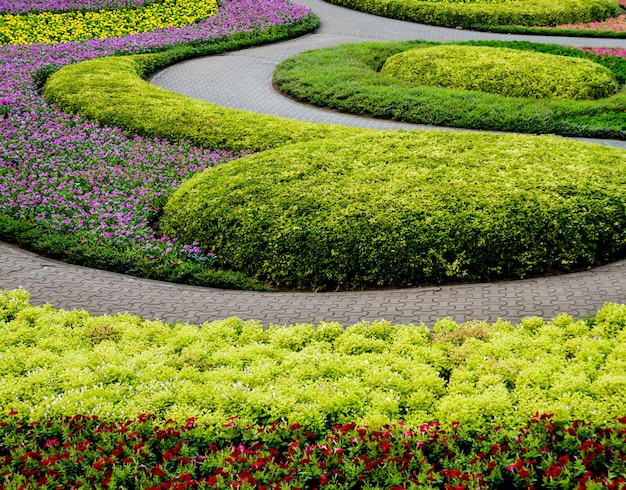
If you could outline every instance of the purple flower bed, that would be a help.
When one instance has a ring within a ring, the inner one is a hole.
[[[221,151],[200,150],[191,146],[126,135],[118,129],[103,127],[79,117],[71,117],[46,104],[37,89],[34,78],[37,71],[51,65],[58,67],[92,58],[116,54],[134,54],[161,50],[188,43],[208,43],[223,40],[234,34],[263,30],[269,27],[296,23],[310,14],[306,8],[277,0],[225,0],[215,16],[183,28],[170,28],[112,39],[103,39],[51,45],[41,44],[0,46],[0,215],[34,223],[40,230],[55,233],[71,234],[84,242],[110,244],[118,248],[141,249],[145,260],[167,260],[172,264],[188,259],[198,262],[210,262],[214,259],[208,251],[201,251],[193,244],[180,244],[155,234],[151,227],[151,220],[158,208],[181,182],[200,170],[229,160],[239,155]]]
[[[135,8],[155,3],[160,0],[0,0],[0,13],[17,14],[22,14],[46,12],[65,12],[77,10],[92,10],[124,8]]]

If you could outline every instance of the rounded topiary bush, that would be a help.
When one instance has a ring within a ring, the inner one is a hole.
[[[166,205],[160,230],[189,242],[196,240],[203,249],[215,252],[221,265],[283,287],[324,289],[397,286],[465,280],[478,281],[502,277],[518,277],[593,264],[616,258],[624,252],[626,240],[626,153],[617,149],[548,137],[469,133],[363,131],[349,139],[326,139],[296,144],[237,160],[208,170],[185,182]]]
[[[589,60],[513,49],[478,46],[446,45],[404,51],[389,57],[380,72],[419,85],[429,85],[464,90],[476,90],[505,96],[518,97],[566,99],[597,99],[610,96],[617,92],[619,84],[609,69]]]

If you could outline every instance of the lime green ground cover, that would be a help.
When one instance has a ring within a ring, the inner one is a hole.
[[[263,328],[258,322],[228,319],[197,326],[182,324],[170,325],[127,315],[94,317],[84,312],[31,306],[26,291],[0,292],[0,357],[0,412],[16,411],[32,419],[47,418],[57,415],[96,414],[119,420],[153,412],[160,420],[197,418],[198,423],[224,424],[235,414],[244,422],[264,423],[284,418],[291,423],[300,422],[313,430],[353,422],[379,426],[392,420],[418,424],[438,419],[445,425],[457,420],[470,430],[499,423],[513,429],[525,424],[534,413],[554,413],[557,421],[580,419],[601,422],[622,414],[626,387],[624,372],[626,365],[626,306],[607,304],[591,321],[575,321],[565,314],[548,321],[529,317],[515,327],[506,322],[457,324],[450,320],[437,321],[432,331],[421,325],[393,325],[387,322],[363,323],[343,329],[341,325],[330,323]]]

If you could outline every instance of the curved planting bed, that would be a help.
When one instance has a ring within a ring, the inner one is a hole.
[[[200,174],[183,184],[168,202],[161,223],[163,232],[187,242],[195,239],[203,249],[215,251],[227,267],[278,286],[313,289],[358,288],[377,286],[404,286],[455,281],[481,281],[504,277],[518,277],[596,264],[624,254],[626,214],[626,154],[620,150],[551,138],[427,132],[371,132],[347,139],[327,139],[292,145],[236,161]]]
[[[427,124],[479,129],[626,139],[626,95],[621,91],[611,94],[626,81],[626,60],[618,53],[602,51],[597,54],[567,47],[523,42],[501,42],[497,41],[443,44],[412,41],[404,42],[351,44],[305,52],[281,63],[274,74],[274,82],[282,91],[296,98],[316,105],[367,116]],[[422,65],[424,69],[419,78],[410,74]],[[409,83],[399,78],[403,78],[414,77]],[[493,86],[493,79],[504,81]]]
[[[331,3],[377,15],[427,24],[449,27],[476,29],[489,29],[494,28],[505,31],[519,31],[520,27],[572,25],[581,23],[602,21],[617,16],[620,11],[618,4],[615,0],[535,0],[491,1],[477,0],[471,1],[427,0],[327,0]]]
[[[157,279],[226,287],[245,288],[263,287],[239,275],[214,269],[215,256],[192,242],[183,243],[156,233],[152,227],[163,204],[180,182],[199,170],[230,160],[240,154],[216,149],[201,150],[184,142],[176,143],[155,139],[153,134],[144,138],[69,115],[45,103],[38,89],[48,74],[63,66],[94,58],[156,51],[176,60],[282,39],[310,31],[319,21],[306,9],[283,2],[251,2],[235,0],[222,2],[216,15],[184,27],[163,29],[116,38],[54,44],[0,45],[0,238],[15,241],[33,250],[76,263]]]

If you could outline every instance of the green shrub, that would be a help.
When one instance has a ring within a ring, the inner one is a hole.
[[[418,85],[437,86],[462,90],[476,90],[511,97],[547,98],[566,99],[597,99],[607,97],[616,93],[618,88],[618,83],[610,70],[588,60],[503,48],[471,46],[445,45],[427,48],[408,50],[389,57],[381,69],[381,73]]]
[[[502,26],[552,26],[604,20],[619,14],[619,8],[616,0],[523,0],[501,3],[454,3],[413,0],[327,0],[331,3],[377,15],[421,23],[450,27],[471,28],[475,25]]]
[[[163,232],[188,242],[196,240],[204,250],[215,250],[224,266],[281,287],[318,289],[353,288],[485,280],[567,270],[608,261],[624,254],[626,207],[624,183],[625,153],[616,149],[547,137],[429,132],[364,132],[349,139],[316,140],[262,153],[207,170],[184,183],[167,203],[161,223]]]
[[[539,99],[506,97],[489,93],[428,86],[416,86],[380,72],[386,61],[401,53],[419,49],[428,51],[442,45],[420,41],[351,44],[305,52],[286,60],[277,67],[273,78],[277,86],[292,97],[320,106],[371,117],[391,119],[415,123],[478,129],[534,133],[554,133],[563,135],[605,138],[626,139],[626,94],[622,91],[610,97],[597,100]],[[528,56],[557,55],[565,64],[588,60],[609,70],[620,86],[626,82],[626,60],[616,57],[601,57],[572,48],[555,45],[521,42],[482,41],[443,45],[455,50],[473,47],[505,49],[504,54],[514,49]]]
[[[171,141],[189,141],[198,147],[215,149],[260,151],[298,141],[345,133],[349,131],[343,127],[299,122],[277,117],[260,115],[238,110],[229,109],[186,97],[160,88],[141,79],[161,67],[166,66],[182,58],[174,53],[99,58],[64,67],[50,76],[44,88],[44,96],[47,102],[57,105],[61,110],[74,114],[83,114],[102,123],[116,126],[140,135],[167,139]]]
[[[312,431],[326,430],[336,424],[361,423],[379,427],[391,421],[404,421],[412,426],[437,420],[448,426],[458,420],[470,430],[480,430],[497,423],[516,430],[537,412],[554,413],[556,421],[586,420],[600,422],[622,414],[626,390],[623,373],[626,360],[626,306],[608,304],[600,311],[596,322],[607,335],[599,335],[597,327],[562,314],[553,321],[533,319],[516,328],[501,320],[492,325],[476,322],[460,325],[446,319],[434,334],[422,325],[393,325],[388,322],[359,323],[342,331],[337,324],[301,325],[263,329],[260,323],[233,318],[207,323],[199,327],[186,324],[169,325],[125,315],[94,317],[83,311],[69,311],[30,306],[25,291],[0,292],[0,379],[0,415],[15,411],[31,419],[80,414],[123,420],[154,412],[160,421],[194,419],[220,428],[235,416],[245,423],[263,424],[279,420],[303,424]]]

